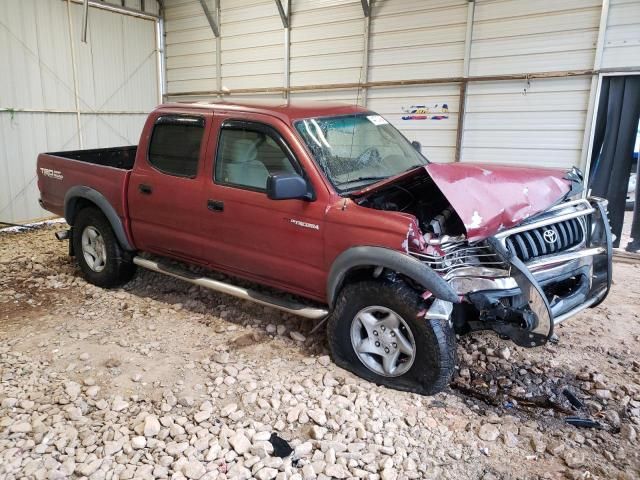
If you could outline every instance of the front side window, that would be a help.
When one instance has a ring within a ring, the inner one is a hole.
[[[422,156],[400,132],[380,116],[372,113],[366,113],[329,117],[312,118],[296,121],[295,127],[325,175],[339,193],[346,193],[359,189],[376,182],[428,163],[426,158]]]
[[[292,173],[296,172],[288,156],[274,136],[266,130],[239,126],[235,127],[223,126],[220,135],[215,171],[215,179],[217,183],[249,188],[249,189],[265,191],[268,175],[276,173]]]
[[[204,119],[200,117],[178,116],[163,116],[156,119],[149,147],[148,160],[152,166],[163,173],[176,176],[194,178],[197,172],[201,144],[204,131]]]

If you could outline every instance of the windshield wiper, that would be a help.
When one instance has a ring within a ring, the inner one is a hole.
[[[422,167],[426,164],[418,164],[411,166],[404,170],[403,172],[407,172],[411,170],[415,169],[419,167]]]
[[[350,180],[337,184],[336,187],[340,193],[344,193],[348,194],[352,191],[361,189],[376,183],[379,181],[389,178],[389,176],[363,176],[355,179]],[[352,187],[348,188],[343,188],[343,185],[357,184],[362,182],[369,182],[364,185],[356,185]]]
[[[371,180],[372,181],[376,181],[383,180],[389,178],[388,176],[363,176],[343,182],[338,183],[339,186]]]

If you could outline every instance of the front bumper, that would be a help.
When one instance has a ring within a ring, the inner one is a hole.
[[[591,198],[557,205],[533,221],[503,232],[489,239],[488,243],[508,268],[503,274],[493,275],[500,270],[489,271],[480,276],[460,276],[449,279],[450,285],[467,299],[480,313],[478,328],[490,328],[510,338],[519,345],[529,347],[542,345],[552,337],[555,326],[585,309],[599,304],[608,294],[611,283],[612,238],[606,210],[606,200]],[[560,253],[539,257],[525,263],[516,256],[507,246],[506,239],[513,234],[551,225],[573,218],[580,218],[585,230],[584,241],[579,245]]]

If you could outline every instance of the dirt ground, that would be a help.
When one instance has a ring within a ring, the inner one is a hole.
[[[487,332],[459,339],[460,370],[450,389],[434,398],[392,391],[357,379],[329,362],[323,328],[311,335],[312,323],[142,270],[123,289],[102,290],[86,283],[67,253],[67,244],[55,241],[53,232],[63,227],[56,225],[25,232],[0,234],[0,478],[247,478],[364,478],[375,479],[416,478],[495,479],[580,478],[623,479],[640,478],[640,356],[640,264],[614,264],[614,289],[603,305],[587,311],[557,328],[558,343],[535,349],[522,349]],[[267,439],[274,431],[296,450],[284,460],[274,455]],[[600,428],[579,428],[564,422],[570,414],[596,420]],[[576,412],[563,394],[566,389],[585,406]]]

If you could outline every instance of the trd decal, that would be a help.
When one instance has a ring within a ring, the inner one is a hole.
[[[63,180],[64,176],[63,176],[62,172],[56,170],[45,168],[40,168],[40,170],[43,175],[56,180]]]

